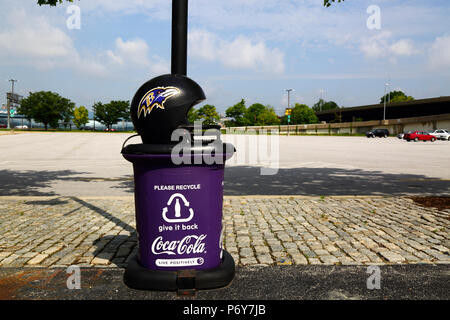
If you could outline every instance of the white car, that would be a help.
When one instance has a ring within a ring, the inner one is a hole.
[[[450,141],[450,134],[449,130],[443,129],[438,129],[429,133],[433,135],[438,139],[442,140],[446,140]]]
[[[19,125],[14,127],[16,129],[28,129],[28,126],[26,125]]]

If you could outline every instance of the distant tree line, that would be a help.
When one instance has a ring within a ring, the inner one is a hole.
[[[30,92],[28,97],[23,98],[17,112],[30,121],[33,119],[37,122],[43,123],[46,131],[50,127],[57,128],[62,120],[65,129],[71,122],[81,130],[89,121],[87,108],[83,106],[75,107],[75,103],[57,93],[49,91],[40,91],[38,92]],[[278,116],[272,106],[255,103],[247,107],[245,100],[241,98],[239,102],[227,108],[225,112],[227,119],[224,124],[229,127],[238,126],[256,126],[288,124],[288,119],[286,115]],[[331,122],[341,122],[340,108],[336,102],[321,99],[310,108],[307,104],[295,103],[291,111],[289,124],[312,124],[318,122],[317,112],[329,110],[335,110],[335,119]],[[108,103],[97,102],[93,106],[94,120],[100,122],[109,129],[120,120],[130,121],[130,101],[113,100]],[[189,122],[201,121],[205,125],[216,124],[220,122],[220,116],[214,105],[207,104],[197,109],[191,108],[188,114]],[[379,99],[381,103],[392,103],[415,100],[401,91],[392,91]]]
[[[225,114],[230,120],[225,121],[224,125],[228,127],[243,126],[257,126],[272,125],[287,124],[287,116],[278,116],[272,106],[259,103],[255,103],[247,107],[244,99],[241,99],[241,101],[226,109]],[[188,120],[192,123],[195,121],[202,121],[203,124],[207,125],[217,123],[219,122],[220,117],[214,105],[204,105],[198,109],[192,108],[188,114]],[[296,103],[292,109],[290,124],[302,124],[317,123],[318,119],[313,110],[306,105]]]
[[[45,131],[48,127],[55,128],[59,128],[59,122],[62,121],[65,128],[70,125],[71,122],[80,129],[84,127],[89,121],[87,108],[83,106],[75,107],[75,103],[66,98],[62,97],[57,93],[49,91],[41,91],[37,92],[30,92],[28,96],[22,100],[20,105],[17,111],[28,120],[34,119],[34,121],[44,124]],[[94,119],[109,128],[120,120],[130,121],[130,106],[129,101],[112,101],[106,104],[100,102],[94,103],[93,110],[95,115]]]

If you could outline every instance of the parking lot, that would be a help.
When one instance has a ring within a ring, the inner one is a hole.
[[[273,175],[261,175],[261,161],[251,161],[254,154],[261,154],[261,141],[268,137],[242,136],[225,136],[226,140],[235,144],[238,152],[226,169],[223,211],[224,247],[233,257],[237,266],[236,278],[230,286],[220,291],[210,291],[199,293],[199,298],[221,298],[286,299],[371,299],[425,298],[448,299],[448,270],[449,258],[448,209],[424,207],[408,197],[399,195],[449,194],[450,173],[446,166],[449,156],[450,142],[418,143],[402,141],[396,138],[368,139],[364,137],[272,136],[278,146],[267,154],[278,160],[278,172]],[[132,298],[173,299],[176,295],[165,293],[144,293],[126,288],[122,283],[123,268],[138,249],[134,210],[132,166],[119,155],[122,143],[130,134],[110,133],[21,133],[14,135],[1,135],[0,206],[0,292],[0,299],[47,298]],[[74,264],[82,267],[83,283],[79,296],[66,288],[66,267]],[[382,290],[367,290],[367,265],[381,266]]]
[[[223,139],[235,144],[238,153],[227,163],[225,182],[225,195],[369,195],[450,194],[450,141],[422,142],[407,142],[394,137],[369,139],[364,137],[316,136],[263,136],[225,135]],[[20,195],[107,196],[133,195],[132,166],[120,154],[122,143],[131,134],[113,133],[22,133],[0,136],[0,147],[2,151],[0,157],[0,195]],[[261,152],[259,139],[278,139],[279,152],[275,149],[268,153],[269,159],[276,159],[271,163],[280,169],[273,175],[261,175],[261,167],[268,165],[263,161],[250,161],[252,156]],[[133,138],[129,143],[140,143],[140,138]]]

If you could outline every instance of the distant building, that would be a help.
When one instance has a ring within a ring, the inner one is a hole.
[[[450,96],[443,97],[424,99],[386,104],[386,119],[394,119],[429,116],[433,116],[443,114],[450,114]],[[376,104],[370,105],[329,110],[316,112],[316,114],[320,121],[333,122],[351,122],[360,121],[383,120],[384,104]]]

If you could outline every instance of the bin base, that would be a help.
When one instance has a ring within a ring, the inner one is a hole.
[[[222,263],[216,268],[205,270],[189,270],[167,271],[147,269],[140,265],[137,255],[133,256],[129,261],[124,274],[124,283],[131,288],[141,290],[162,291],[199,290],[214,289],[227,286],[233,280],[235,273],[235,263],[233,258],[227,251],[223,250],[223,256]]]

